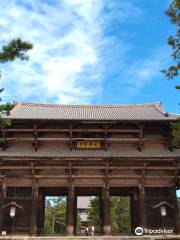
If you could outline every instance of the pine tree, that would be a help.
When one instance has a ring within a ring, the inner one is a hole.
[[[129,234],[131,230],[131,226],[130,219],[131,219],[130,214],[130,206],[129,197],[116,197],[112,196],[110,199],[110,212],[111,226],[111,230],[112,234]],[[90,207],[88,210],[88,218],[89,226],[94,226],[95,228],[95,234],[99,234],[101,231],[101,227],[99,209],[99,198],[97,197],[93,197],[90,202]]]
[[[2,46],[2,50],[0,52],[0,63],[3,64],[9,61],[13,61],[17,59],[24,61],[29,59],[28,55],[26,53],[33,48],[33,45],[30,43],[26,41],[24,41],[19,38],[11,40],[8,44]],[[2,116],[3,113],[9,114],[10,110],[14,107],[14,103],[8,103],[4,104],[0,104],[0,124],[1,126],[5,126],[10,125],[10,121],[3,119]],[[4,88],[0,89],[0,93],[1,93],[5,90],[3,89]],[[0,75],[1,77],[1,73],[0,71]],[[0,100],[1,101],[2,101],[1,97]]]
[[[169,36],[168,40],[168,44],[171,46],[173,51],[172,52],[171,56],[174,62],[175,63],[167,68],[167,69],[161,71],[165,74],[165,75],[167,79],[172,79],[178,76],[179,76],[180,66],[180,0],[172,0],[170,4],[168,10],[167,8],[166,14],[169,18],[171,22],[176,28],[177,29],[175,35],[173,36]],[[172,129],[172,133],[173,137],[172,143],[175,147],[179,147],[180,145],[180,122],[178,119],[178,121],[171,124]],[[177,84],[176,89],[180,89],[180,85],[178,85]]]
[[[172,0],[169,7],[166,12],[166,14],[170,19],[170,20],[177,30],[175,35],[173,36],[169,36],[168,40],[168,44],[172,47],[173,51],[171,55],[172,58],[174,62],[174,64],[170,66],[166,69],[161,71],[164,72],[167,79],[173,79],[173,78],[178,76],[179,75],[180,67],[180,0]],[[180,89],[180,85],[176,86],[177,89]]]

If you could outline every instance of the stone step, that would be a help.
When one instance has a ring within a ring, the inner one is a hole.
[[[180,235],[166,235],[148,236],[71,236],[73,237],[65,236],[49,236],[33,237],[25,236],[19,235],[21,236],[15,235],[17,236],[2,236],[1,235],[0,240],[64,240],[62,239],[67,240],[166,240],[180,240]]]

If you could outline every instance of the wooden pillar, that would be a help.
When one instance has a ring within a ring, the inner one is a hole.
[[[110,196],[109,189],[108,187],[104,187],[102,190],[102,231],[103,235],[110,235],[111,233],[110,216]]]
[[[144,184],[139,184],[139,226],[142,226],[140,227],[145,228],[146,226],[146,213],[145,198],[145,189]]]
[[[102,194],[100,194],[99,197],[99,218],[100,224],[101,234],[103,234],[103,214],[102,216],[103,212],[103,207]]]
[[[5,208],[2,208],[5,203],[6,194],[7,188],[6,189],[5,179],[3,179],[1,184],[0,195],[0,234],[3,229],[3,223],[4,215],[3,217],[4,209]]]
[[[42,208],[43,212],[42,213],[42,232],[40,233],[44,233],[44,229],[45,217],[45,206],[46,208],[45,200],[45,196],[43,193],[43,204]]]
[[[178,207],[177,200],[176,191],[176,187],[174,186],[170,188],[170,194],[172,202],[173,207],[174,206],[173,210],[174,222],[175,232],[176,234],[180,234],[180,222],[178,214]]]
[[[139,226],[139,221],[140,223],[139,218],[138,210],[139,208],[139,197],[138,188],[136,187],[134,187],[133,191],[133,195],[131,199],[132,200],[131,205],[132,203],[132,217],[131,215],[132,223],[132,233],[134,233],[135,228]]]
[[[135,221],[134,206],[134,195],[131,195],[130,198],[130,214],[131,220],[130,218],[131,222],[131,234],[135,233],[134,232],[135,227],[134,229],[135,226]]]
[[[44,231],[44,222],[45,206],[45,198],[42,192],[43,191],[39,191],[38,198],[38,222],[37,226],[38,224],[37,231],[38,235],[42,234]]]
[[[33,237],[34,236],[37,234],[37,223],[38,207],[38,184],[36,179],[33,179],[32,190],[31,207],[31,212],[30,233]]]
[[[75,196],[74,199],[74,235],[76,235],[77,231],[77,196]]]
[[[67,224],[66,229],[67,235],[73,235],[74,231],[74,202],[75,204],[74,197],[75,199],[74,194],[74,187],[71,185],[68,189],[67,205]]]

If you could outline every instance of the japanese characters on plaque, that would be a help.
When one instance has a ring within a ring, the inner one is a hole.
[[[76,146],[78,149],[99,149],[101,148],[101,144],[100,141],[92,141],[82,140],[78,140]]]

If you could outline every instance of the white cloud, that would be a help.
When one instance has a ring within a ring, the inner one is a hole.
[[[106,36],[105,33],[106,28],[110,22],[115,20],[124,21],[124,17],[130,15],[131,17],[140,15],[139,9],[132,4],[125,1],[110,3],[104,0],[53,0],[49,1],[23,0],[1,0],[0,5],[0,43],[2,44],[15,37],[20,37],[33,43],[35,48],[30,52],[30,58],[29,62],[22,62],[18,61],[6,64],[1,67],[2,71],[2,76],[1,84],[6,90],[4,93],[5,100],[50,102],[67,103],[85,103],[92,102],[103,90],[103,74],[106,74],[107,62],[113,62],[113,57],[110,50],[108,53],[107,49],[118,43],[121,47],[118,57],[123,62],[124,49],[128,46],[121,44],[121,40],[113,37]],[[106,9],[107,5],[109,10]]]
[[[3,11],[0,15],[0,31],[2,43],[12,38],[19,36],[30,41],[34,44],[34,48],[30,54],[30,62],[18,62],[7,64],[3,66],[3,73],[2,84],[6,89],[5,94],[12,94],[12,98],[16,100],[36,99],[46,101],[56,101],[61,103],[78,102],[88,102],[97,94],[101,84],[96,77],[101,73],[97,74],[100,62],[99,53],[99,48],[102,43],[103,34],[101,24],[97,20],[103,8],[102,1],[86,0],[76,0],[52,1],[52,4],[46,2],[39,4],[39,1],[17,1],[2,1],[1,4]],[[80,77],[84,78],[85,84],[79,85]],[[87,78],[85,77],[89,68],[91,72]],[[96,85],[97,92],[92,85],[92,83]],[[96,3],[96,8],[93,7]]]

